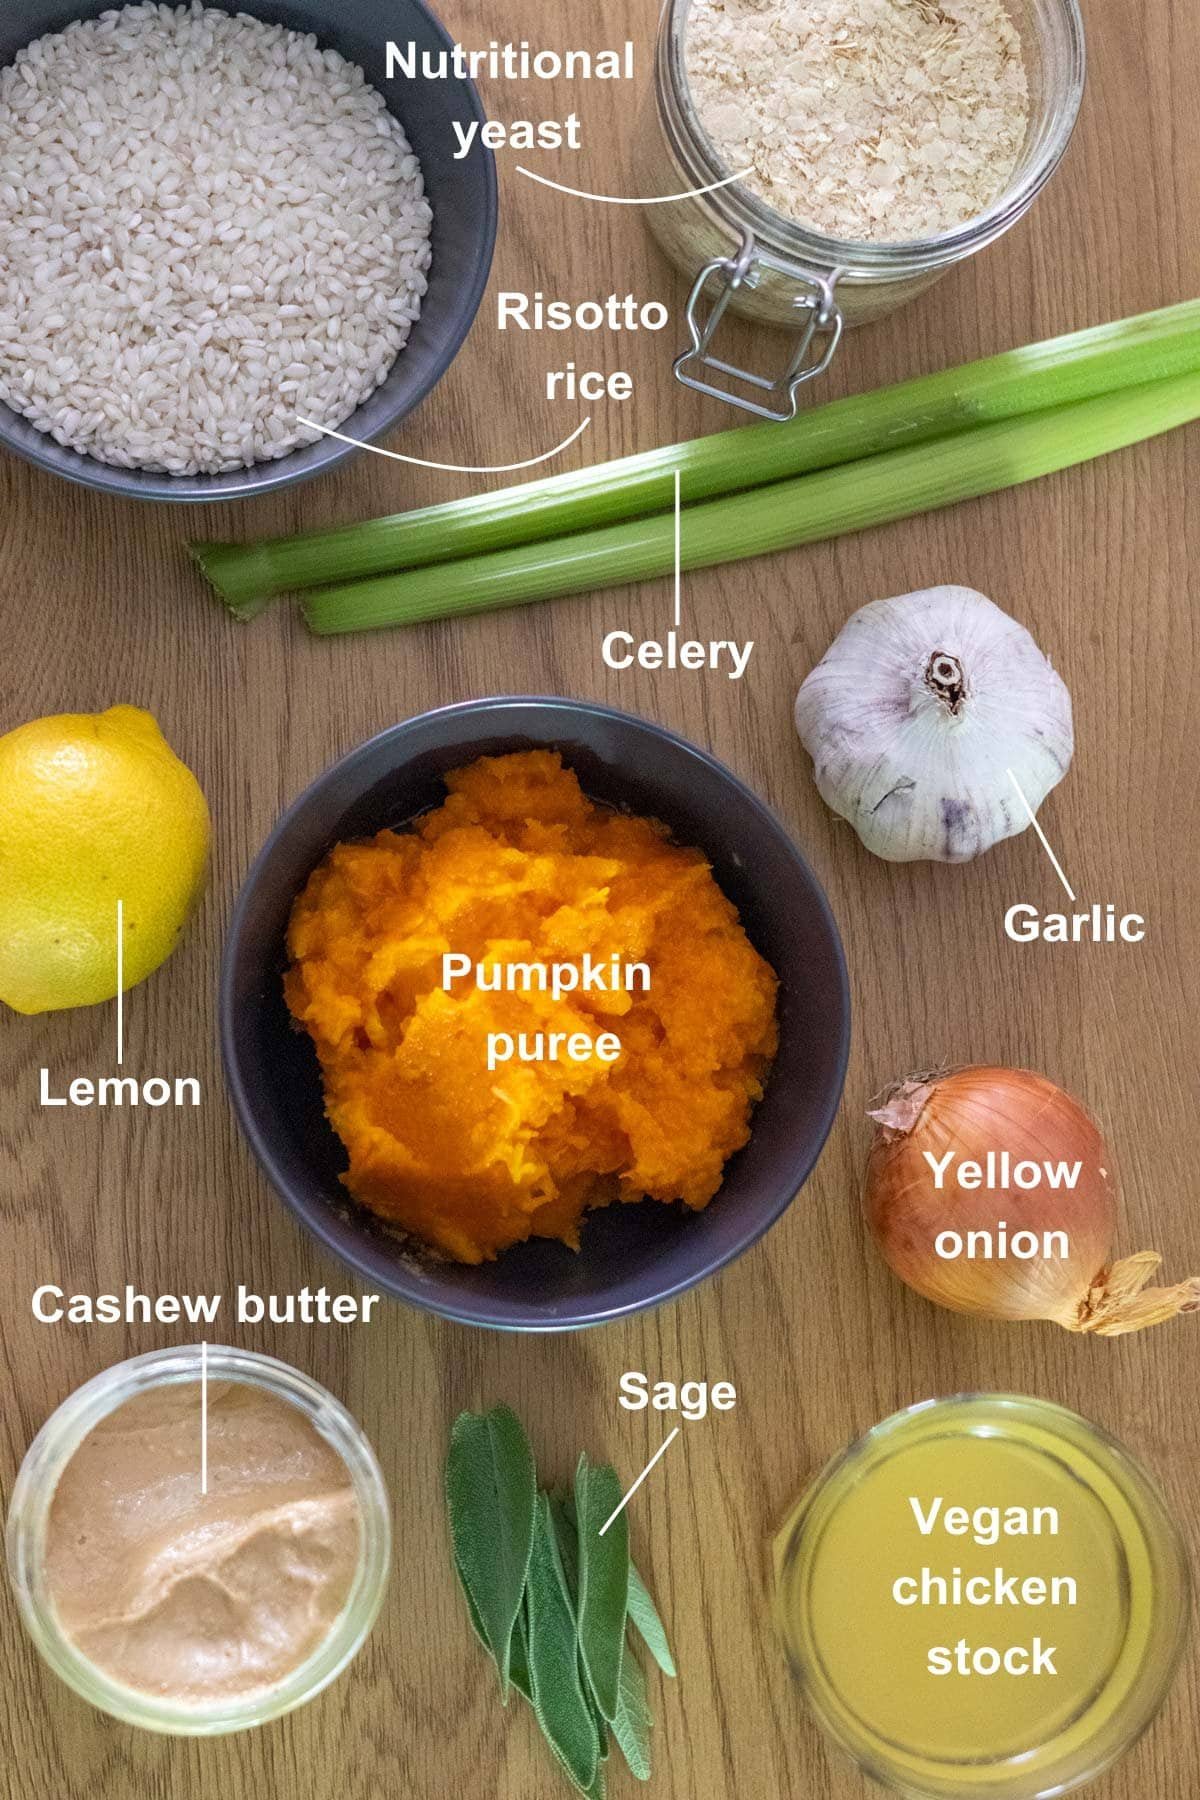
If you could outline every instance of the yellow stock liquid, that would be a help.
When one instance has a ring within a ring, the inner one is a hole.
[[[1075,1787],[1112,1762],[1144,1728],[1162,1701],[1181,1647],[1188,1609],[1188,1577],[1178,1535],[1153,1484],[1119,1446],[1080,1417],[1039,1400],[984,1395],[924,1403],[884,1422],[835,1461],[804,1495],[775,1542],[777,1612],[789,1655],[816,1718],[868,1773],[907,1796],[1029,1800]]]

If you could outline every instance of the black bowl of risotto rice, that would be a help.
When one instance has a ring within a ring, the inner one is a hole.
[[[88,486],[144,499],[201,502],[257,495],[319,474],[383,435],[421,403],[455,358],[475,318],[490,268],[497,227],[495,159],[477,140],[464,157],[456,128],[485,122],[478,91],[449,64],[453,40],[421,0],[199,0],[183,5],[103,0],[5,0],[0,9],[0,445],[41,467]]]

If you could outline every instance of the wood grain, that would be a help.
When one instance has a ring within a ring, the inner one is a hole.
[[[45,1328],[30,1320],[30,1291],[46,1280],[73,1290],[349,1286],[284,1213],[241,1141],[222,1092],[215,1047],[214,978],[231,897],[279,810],[330,760],[372,732],[427,706],[508,689],[596,697],[663,721],[714,749],[779,810],[825,882],[848,946],[857,1029],[845,1105],[819,1169],[783,1223],[724,1276],[664,1312],[594,1334],[538,1340],[472,1333],[390,1305],[370,1328],[278,1329],[240,1336],[309,1370],[347,1400],[377,1444],[396,1499],[400,1560],[381,1624],[352,1674],[306,1711],[260,1733],[203,1745],[140,1737],[79,1704],[39,1664],[6,1594],[0,1609],[2,1784],[10,1800],[199,1800],[250,1793],[306,1800],[554,1799],[564,1791],[525,1715],[503,1715],[454,1590],[444,1538],[439,1470],[449,1424],[459,1407],[507,1398],[528,1421],[546,1471],[565,1472],[583,1444],[634,1474],[663,1430],[615,1405],[621,1371],[733,1379],[742,1398],[733,1416],[690,1427],[634,1504],[633,1537],[671,1621],[682,1679],[655,1699],[662,1800],[861,1800],[867,1785],[819,1739],[790,1684],[768,1623],[764,1545],[808,1473],[855,1434],[907,1401],[964,1388],[1023,1390],[1074,1406],[1109,1427],[1157,1472],[1195,1549],[1199,1327],[1184,1321],[1139,1340],[1078,1342],[1051,1328],[980,1327],[924,1305],[890,1278],[866,1245],[857,1207],[869,1097],[893,1076],[946,1059],[1024,1062],[1056,1076],[1106,1119],[1125,1180],[1124,1248],[1159,1247],[1174,1277],[1200,1268],[1195,1166],[1199,669],[1190,573],[1198,558],[1194,433],[1182,433],[1035,486],[834,544],[689,579],[686,612],[697,636],[753,635],[758,645],[747,681],[605,671],[597,647],[605,628],[663,629],[663,586],[357,640],[315,642],[285,606],[245,628],[230,624],[200,589],[181,548],[190,531],[244,536],[370,515],[466,491],[464,482],[367,457],[305,490],[203,517],[113,502],[0,459],[0,730],[38,713],[134,701],[152,709],[208,790],[216,822],[215,875],[200,919],[169,967],[130,999],[130,1066],[205,1077],[208,1103],[199,1112],[46,1115],[35,1106],[36,1075],[108,1071],[112,1009],[2,1024],[4,1127],[0,1169],[5,1271],[0,1343],[7,1379],[0,1452],[6,1489],[34,1431],[72,1387],[113,1360],[185,1337],[167,1330]],[[1067,949],[1007,944],[1001,914],[1014,898],[1056,904],[1054,878],[1029,834],[968,869],[882,866],[820,804],[790,726],[793,690],[855,605],[939,579],[975,584],[1025,620],[1062,671],[1077,703],[1078,760],[1043,818],[1083,900],[1111,899],[1150,918],[1144,946]],[[1192,127],[1200,58],[1189,0],[1131,8],[1091,0],[1091,79],[1082,124],[1064,167],[1022,227],[901,314],[850,339],[825,394],[863,387],[1200,292],[1200,140]],[[597,409],[589,461],[735,422],[672,382],[666,337],[498,339],[490,299],[456,367],[394,445],[430,458],[497,463],[537,452],[575,422],[541,393],[552,358],[630,367],[638,382],[632,402]],[[502,238],[492,285],[564,295],[682,299],[633,210],[586,208],[535,189],[504,165]],[[1194,1800],[1200,1693],[1199,1636],[1157,1726],[1095,1790],[1098,1800]],[[566,45],[652,38],[652,0],[617,0],[605,10],[459,0],[449,22],[468,43],[500,34]],[[636,191],[629,92],[599,84],[585,93],[496,95],[496,113],[581,111],[587,149],[559,174],[601,191]]]

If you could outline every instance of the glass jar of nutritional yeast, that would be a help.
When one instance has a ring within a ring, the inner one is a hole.
[[[693,282],[686,313],[690,341],[675,362],[676,376],[685,384],[761,416],[786,420],[796,415],[798,386],[827,369],[845,327],[875,320],[916,296],[947,270],[995,241],[1024,215],[1065,152],[1082,102],[1085,66],[1084,32],[1077,0],[1010,0],[1029,86],[1029,116],[1024,143],[1006,187],[982,214],[938,235],[913,241],[869,242],[832,239],[781,213],[737,181],[700,122],[687,75],[686,46],[691,0],[666,0],[658,32],[653,93],[644,107],[640,133],[643,195],[689,197],[644,206],[646,222],[670,261]],[[796,332],[785,367],[776,372],[746,369],[723,361],[713,347],[726,309]]]
[[[6,1532],[9,1574],[26,1628],[49,1667],[85,1700],[133,1727],[172,1735],[217,1736],[266,1723],[309,1701],[342,1672],[360,1649],[378,1614],[390,1573],[391,1527],[386,1487],[372,1448],[355,1420],[333,1396],[303,1373],[266,1355],[208,1345],[203,1385],[201,1345],[152,1352],[108,1369],[70,1395],[45,1424],[27,1453],[14,1486]]]
[[[888,1419],[834,1460],[803,1496],[775,1541],[776,1609],[789,1659],[819,1724],[875,1779],[913,1800],[1034,1800],[1075,1788],[1112,1764],[1147,1726],[1164,1699],[1186,1635],[1189,1583],[1182,1544],[1156,1487],[1120,1446],[1083,1418],[1047,1402],[1005,1395],[968,1395],[917,1405]]]

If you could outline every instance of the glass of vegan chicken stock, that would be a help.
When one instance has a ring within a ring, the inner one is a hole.
[[[1183,1547],[1157,1487],[1121,1446],[1088,1421],[1054,1404],[1016,1395],[964,1395],[918,1404],[887,1419],[833,1460],[802,1496],[774,1542],[775,1609],[788,1657],[816,1720],[868,1775],[911,1800],[1033,1800],[1071,1790],[1107,1769],[1149,1725],[1164,1699],[1182,1650],[1189,1610],[1189,1577]]]
[[[1084,30],[1078,0],[1004,0],[1020,43],[1028,88],[1029,115],[1017,161],[1002,189],[980,214],[948,229],[910,240],[870,241],[830,237],[775,208],[735,176],[702,123],[689,80],[686,49],[692,0],[665,0],[658,33],[653,89],[643,109],[640,137],[643,193],[660,197],[643,209],[646,222],[668,259],[694,283],[685,311],[689,340],[674,364],[680,381],[765,418],[795,417],[799,385],[827,369],[845,328],[876,320],[921,293],[942,274],[996,240],[1025,215],[1067,148],[1081,105],[1085,74]],[[750,370],[721,360],[716,350],[725,309],[798,334],[777,368]],[[664,204],[663,196],[685,196]]]
[[[310,1701],[342,1672],[360,1649],[378,1616],[391,1567],[391,1522],[386,1486],[371,1445],[351,1414],[324,1388],[293,1367],[265,1355],[213,1345],[206,1347],[210,1410],[230,1393],[263,1409],[264,1440],[279,1417],[290,1421],[277,1467],[265,1470],[261,1503],[268,1524],[288,1511],[285,1493],[295,1486],[294,1517],[278,1526],[285,1540],[281,1580],[273,1585],[268,1565],[252,1551],[227,1606],[195,1601],[196,1617],[183,1617],[193,1603],[180,1598],[211,1540],[202,1519],[146,1552],[147,1575],[155,1597],[155,1632],[191,1629],[201,1685],[222,1666],[219,1632],[226,1618],[259,1604],[270,1611],[262,1642],[283,1664],[287,1659],[274,1639],[284,1614],[279,1592],[290,1580],[299,1597],[303,1651],[277,1678],[234,1693],[214,1680],[211,1692],[188,1697],[126,1685],[92,1659],[60,1615],[50,1576],[53,1532],[66,1527],[52,1518],[56,1496],[74,1458],[119,1409],[182,1400],[181,1390],[202,1384],[202,1348],[196,1345],[153,1352],[111,1367],[72,1393],[47,1420],[27,1453],[14,1486],[6,1530],[8,1570],[23,1621],[48,1666],[85,1701],[127,1724],[162,1734],[215,1737],[269,1722]],[[353,1521],[358,1543],[345,1559],[344,1594],[338,1587],[336,1613],[323,1628],[301,1590],[330,1575],[330,1542],[317,1536],[307,1561],[302,1557],[304,1528],[319,1503],[302,1481],[315,1460],[346,1470],[339,1517]],[[184,1571],[172,1595],[154,1587],[154,1563],[174,1557]],[[166,1465],[159,1498],[177,1513],[182,1472]],[[214,1438],[207,1489],[219,1503],[222,1480],[221,1449]],[[200,1429],[195,1430],[195,1506],[203,1511]],[[78,1572],[87,1534],[66,1545],[72,1569]],[[238,1494],[228,1501],[229,1518],[244,1525],[246,1500]],[[83,1532],[100,1537],[104,1520],[89,1515]]]

